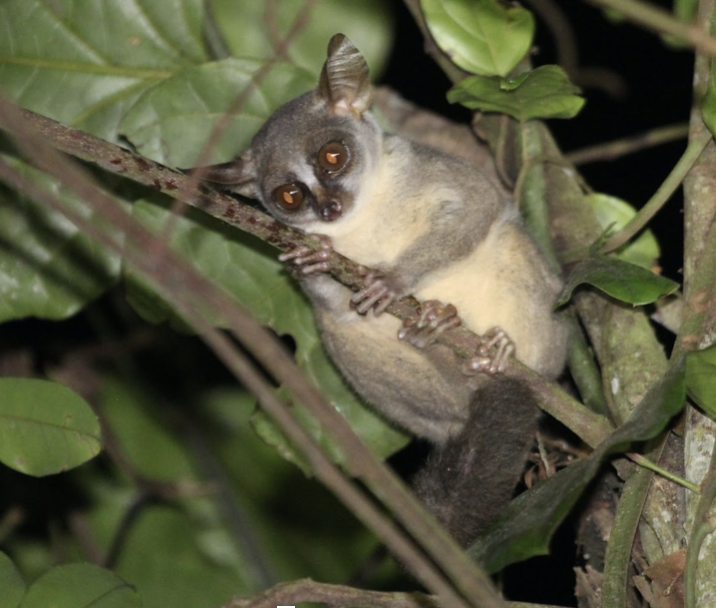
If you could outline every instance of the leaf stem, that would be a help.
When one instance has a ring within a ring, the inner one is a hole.
[[[656,473],[662,477],[671,481],[687,489],[696,494],[701,494],[701,487],[697,484],[691,482],[661,467],[648,458],[640,454],[634,453],[628,453],[627,456],[634,462],[642,467],[650,470]]]
[[[706,145],[711,139],[711,133],[705,130],[689,143],[686,150],[673,169],[651,198],[623,228],[609,238],[600,250],[600,253],[608,253],[621,247],[645,227],[648,223],[667,202],[682,182],[700,156]]]

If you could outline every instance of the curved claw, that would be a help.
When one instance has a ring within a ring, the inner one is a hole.
[[[301,245],[279,255],[279,261],[289,263],[293,270],[304,276],[317,273],[323,273],[331,270],[331,263],[330,259],[333,252],[333,248],[329,237],[322,235],[316,235],[320,242],[320,249],[314,250],[307,246]]]
[[[376,316],[382,314],[385,310],[396,297],[396,294],[388,284],[385,278],[377,276],[373,272],[366,276],[365,280],[366,286],[351,296],[351,303],[359,314],[365,314],[372,308]]]
[[[474,357],[466,362],[463,369],[467,374],[480,373],[484,373],[490,375],[495,375],[505,371],[509,357],[515,352],[515,345],[503,329],[498,327],[494,327],[483,335],[483,341],[478,350],[478,354]],[[493,355],[492,350],[495,346],[497,350]]]
[[[455,307],[451,304],[446,305],[436,300],[427,300],[423,305],[419,315],[405,320],[401,329],[398,334],[398,339],[405,340],[417,348],[423,349],[434,343],[440,334],[447,330],[452,329],[461,325],[461,320]]]

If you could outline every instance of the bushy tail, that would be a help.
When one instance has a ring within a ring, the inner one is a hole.
[[[434,447],[425,466],[416,476],[413,483],[416,492],[426,505],[462,546],[467,547],[498,517],[511,498],[520,477],[537,429],[539,412],[534,396],[525,384],[517,380],[497,377],[493,379],[478,391],[473,399],[469,418],[461,432],[443,444]]]

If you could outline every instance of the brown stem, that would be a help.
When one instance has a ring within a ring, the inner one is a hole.
[[[340,585],[320,583],[307,578],[281,583],[255,596],[235,598],[220,608],[273,608],[279,605],[296,605],[302,602],[316,602],[339,608],[355,606],[366,608],[440,608],[441,604],[436,597],[420,593],[388,593],[371,591]],[[526,604],[506,601],[505,606],[509,608],[557,608],[542,604]]]

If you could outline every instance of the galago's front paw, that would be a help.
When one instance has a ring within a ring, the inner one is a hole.
[[[324,235],[314,235],[320,242],[320,249],[313,250],[306,246],[300,245],[280,255],[278,259],[282,262],[286,262],[291,271],[301,276],[328,272],[331,268],[330,258],[333,251],[332,244],[330,238]]]
[[[490,375],[494,375],[505,372],[508,358],[515,352],[515,345],[506,333],[500,327],[495,327],[484,334],[477,355],[467,361],[464,367],[464,371],[469,374],[478,373],[484,373]],[[493,352],[493,347],[497,350]]]
[[[382,314],[389,305],[400,295],[397,289],[392,285],[390,280],[386,277],[370,271],[365,277],[364,282],[365,286],[351,297],[351,303],[359,314],[366,314],[371,308],[376,316]]]
[[[446,305],[437,300],[428,300],[423,303],[420,313],[403,321],[403,326],[398,334],[399,339],[404,340],[419,349],[423,349],[433,344],[440,334],[447,330],[460,326],[461,320],[455,307],[450,304]]]

